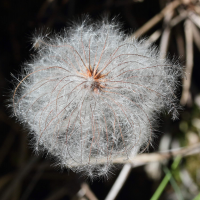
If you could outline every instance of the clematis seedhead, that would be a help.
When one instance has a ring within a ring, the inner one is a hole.
[[[24,71],[13,92],[12,103],[13,113],[21,123],[26,125],[33,139],[32,143],[36,151],[44,151],[57,158],[57,165],[77,171],[82,171],[92,178],[107,176],[116,160],[125,160],[148,149],[154,137],[154,131],[160,111],[166,111],[171,114],[174,120],[178,117],[179,100],[176,96],[180,78],[183,74],[182,69],[176,60],[161,59],[157,48],[147,46],[145,40],[131,39],[121,31],[116,21],[103,20],[95,23],[88,23],[87,19],[80,23],[72,26],[61,33],[36,37],[33,46],[37,51],[30,62],[23,65]]]

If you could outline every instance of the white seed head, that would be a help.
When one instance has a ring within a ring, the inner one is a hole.
[[[124,33],[119,30],[119,26],[114,22],[104,21],[88,25],[85,20],[82,24],[76,25],[60,34],[50,37],[41,37],[36,41],[38,51],[32,61],[24,66],[24,72],[20,82],[14,90],[13,101],[13,110],[17,117],[22,123],[27,125],[34,138],[34,147],[56,157],[60,166],[79,171],[83,171],[92,178],[107,175],[112,166],[113,160],[118,158],[127,159],[132,156],[147,149],[151,143],[157,114],[164,110],[168,111],[175,120],[177,116],[177,104],[178,100],[175,95],[179,80],[182,75],[182,70],[178,63],[159,58],[159,54],[155,47],[149,47],[145,45],[145,40],[140,41],[128,38]]]

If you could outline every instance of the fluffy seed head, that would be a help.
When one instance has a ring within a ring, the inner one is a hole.
[[[167,59],[160,59],[156,48],[145,46],[145,40],[140,41],[128,38],[124,33],[119,30],[119,26],[114,22],[103,21],[88,25],[86,21],[54,36],[36,38],[34,45],[37,47],[37,52],[32,61],[26,64],[23,68],[25,72],[22,76],[21,80],[14,90],[13,99],[13,110],[19,120],[27,125],[34,139],[34,146],[36,150],[42,150],[56,157],[60,166],[84,172],[93,178],[107,175],[112,165],[113,160],[120,158],[126,159],[146,150],[151,143],[156,115],[163,110],[170,112],[173,118],[177,117],[177,100],[175,93],[182,71],[178,64]]]

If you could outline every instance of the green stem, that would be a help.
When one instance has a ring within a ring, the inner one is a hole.
[[[165,176],[164,178],[157,189],[153,195],[150,200],[158,200],[165,188],[171,178],[172,175],[171,172],[168,172]],[[177,168],[181,160],[181,157],[177,156],[171,166],[171,169],[174,170]]]
[[[193,199],[194,200],[200,200],[200,193]]]

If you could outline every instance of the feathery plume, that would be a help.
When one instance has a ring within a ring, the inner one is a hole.
[[[60,166],[79,171],[83,171],[92,178],[103,176],[107,176],[112,166],[112,160],[121,157],[126,159],[148,149],[153,137],[156,116],[164,110],[172,114],[173,119],[177,118],[178,99],[175,95],[179,80],[182,75],[182,70],[177,62],[159,58],[159,54],[155,47],[148,47],[143,40],[130,39],[121,31],[117,23],[104,20],[98,23],[88,24],[86,20],[80,24],[53,36],[37,37],[34,42],[37,52],[32,61],[24,66],[24,73],[13,94],[13,110],[19,121],[27,126],[33,136],[35,150],[42,150],[56,157]]]

